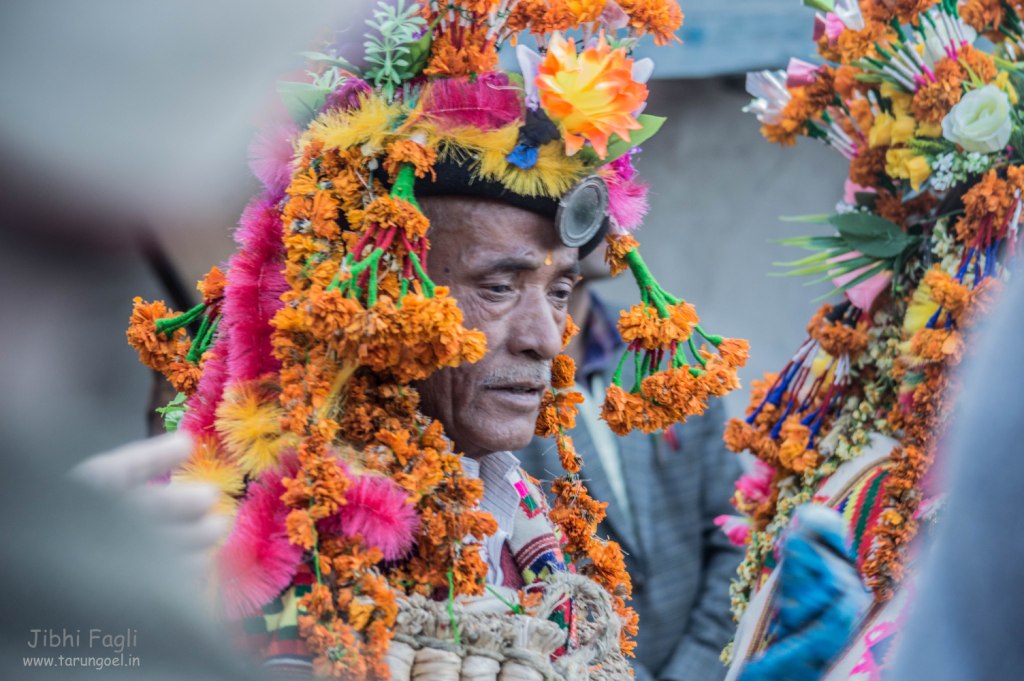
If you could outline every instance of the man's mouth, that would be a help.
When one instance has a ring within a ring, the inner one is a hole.
[[[542,384],[536,383],[510,383],[487,386],[487,390],[504,392],[514,394],[533,396],[540,396],[546,387]]]

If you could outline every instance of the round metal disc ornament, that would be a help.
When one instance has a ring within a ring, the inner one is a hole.
[[[585,178],[569,191],[559,202],[555,220],[562,243],[569,247],[580,248],[592,241],[602,230],[607,214],[609,200],[607,186],[604,180],[596,175],[592,175]]]

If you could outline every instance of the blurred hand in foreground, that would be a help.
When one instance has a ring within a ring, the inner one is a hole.
[[[141,511],[155,526],[161,537],[177,550],[190,568],[203,571],[212,550],[230,530],[230,519],[213,512],[221,495],[215,486],[189,483],[159,484],[154,481],[165,477],[186,461],[192,449],[192,440],[187,434],[178,432],[130,443],[87,459],[71,470],[71,477],[100,492],[109,494],[124,500],[131,509]]]

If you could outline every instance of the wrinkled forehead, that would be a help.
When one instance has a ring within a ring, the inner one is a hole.
[[[421,200],[422,210],[432,223],[428,236],[431,243],[431,257],[474,265],[511,258],[559,268],[574,267],[577,263],[578,249],[568,247],[561,243],[552,219],[524,209],[493,200],[470,197],[428,197]]]

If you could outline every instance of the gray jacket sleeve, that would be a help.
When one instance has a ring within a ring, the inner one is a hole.
[[[729,584],[742,557],[742,549],[731,544],[713,521],[718,515],[736,513],[729,502],[734,490],[734,482],[742,470],[737,455],[727,450],[722,440],[726,412],[721,404],[713,404],[704,418],[700,419],[701,434],[699,451],[688,452],[702,457],[703,484],[701,489],[702,529],[702,582],[700,595],[690,618],[687,631],[658,678],[664,681],[713,681],[724,678],[727,670],[719,658],[722,649],[734,633],[735,627],[730,611]],[[695,424],[684,424],[683,428],[690,427]]]

